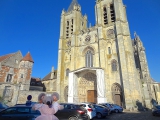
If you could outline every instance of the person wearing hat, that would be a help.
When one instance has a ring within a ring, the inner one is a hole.
[[[52,100],[50,96],[45,96],[43,100],[44,105],[43,103],[42,105],[38,110],[40,111],[41,115],[36,118],[35,120],[59,120],[54,114],[56,113],[53,107],[52,106]]]

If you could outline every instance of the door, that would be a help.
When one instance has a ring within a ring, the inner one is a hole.
[[[95,90],[88,90],[87,93],[87,102],[97,103],[97,91]]]
[[[121,105],[121,98],[120,94],[115,94],[115,104],[119,105],[120,107]]]

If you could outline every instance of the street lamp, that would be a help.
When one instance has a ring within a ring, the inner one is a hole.
[[[19,86],[18,93],[16,103],[17,105],[19,96],[20,88],[22,83],[20,82],[19,81],[19,85],[18,88]]]

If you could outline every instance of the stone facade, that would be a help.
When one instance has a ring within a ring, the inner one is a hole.
[[[45,90],[46,94],[50,95],[51,93],[56,91],[56,85],[57,75],[57,71],[56,69],[55,71],[53,66],[51,72],[42,79],[42,82],[44,85]]]
[[[60,94],[60,102],[89,102],[88,93],[90,91],[97,93],[96,97],[93,95],[96,102],[109,102],[119,104],[128,109],[132,109],[136,107],[135,103],[138,101],[147,107],[151,109],[151,99],[155,99],[154,95],[155,93],[151,87],[153,82],[150,76],[144,48],[142,43],[139,37],[135,34],[134,40],[132,40],[130,34],[129,27],[126,15],[126,8],[123,4],[122,0],[97,0],[95,5],[96,19],[96,25],[92,27],[87,28],[87,16],[85,15],[83,16],[81,12],[81,7],[76,0],[73,0],[67,11],[63,10],[61,16],[60,37],[59,42],[58,61],[58,65],[56,85],[57,85],[56,89]],[[99,74],[94,71],[98,71],[100,68],[104,74],[101,74],[101,78],[98,77]],[[86,80],[85,75],[90,75]],[[93,76],[95,76],[95,80],[92,81]],[[104,80],[103,84],[100,83]],[[100,98],[104,98],[103,100]]]
[[[0,95],[5,101],[11,103],[9,104],[14,104],[16,103],[18,98],[19,92],[21,90],[29,91],[30,83],[31,76],[33,63],[34,63],[30,54],[31,53],[27,53],[25,57],[24,58],[19,50],[18,52],[2,56],[0,56],[0,76],[0,87],[1,93]]]

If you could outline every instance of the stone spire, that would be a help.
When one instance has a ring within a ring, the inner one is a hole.
[[[79,5],[77,0],[72,0],[72,1],[69,7],[67,12],[69,12],[73,10],[74,9],[74,5]]]

